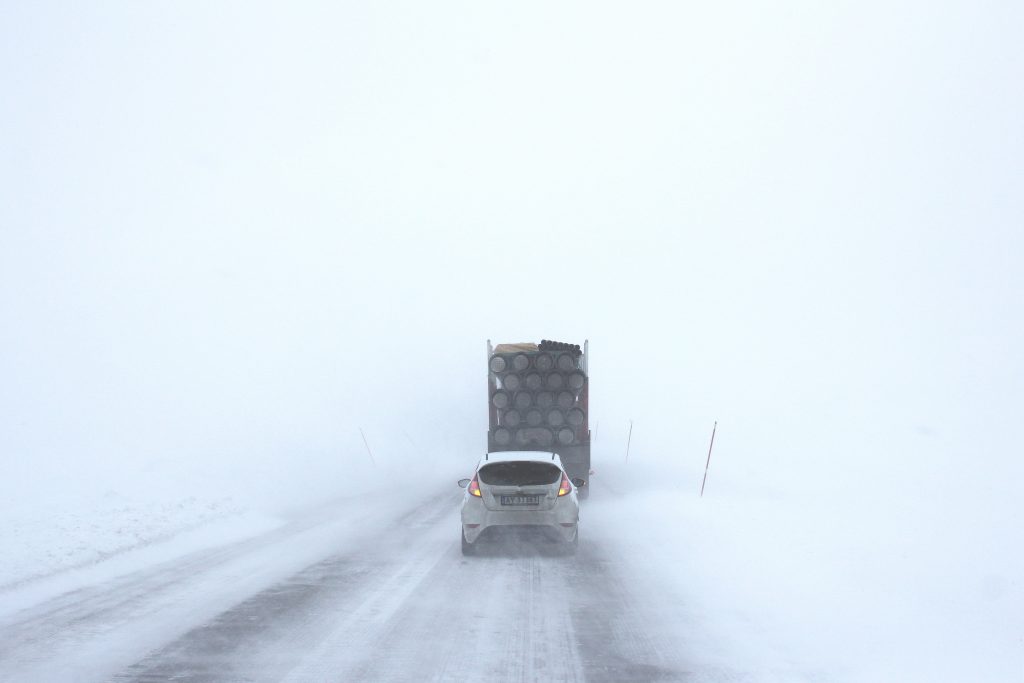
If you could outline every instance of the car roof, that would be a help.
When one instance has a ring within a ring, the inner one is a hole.
[[[481,462],[481,465],[492,462],[527,461],[535,461],[554,462],[561,466],[561,460],[559,454],[548,451],[503,451],[488,453]]]

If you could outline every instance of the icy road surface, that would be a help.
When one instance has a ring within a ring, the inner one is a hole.
[[[574,558],[529,546],[498,547],[480,556],[463,558],[458,543],[458,506],[462,492],[452,486],[383,518],[367,514],[367,505],[336,504],[251,539],[201,551],[22,606],[7,604],[0,614],[0,681],[437,681],[460,680],[515,681],[727,681],[752,679],[736,672],[696,667],[687,657],[701,624],[687,622],[683,607],[630,575],[622,559],[597,528],[586,527],[586,501],[581,522],[581,548]]]

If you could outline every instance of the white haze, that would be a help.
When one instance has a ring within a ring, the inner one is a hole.
[[[398,488],[464,475],[485,447],[484,342],[590,339],[595,477],[623,483],[637,515],[682,514],[680,543],[715,549],[700,529],[760,539],[768,525],[743,533],[746,514],[794,523],[779,545],[803,538],[826,560],[784,567],[811,587],[834,564],[837,578],[865,555],[844,556],[848,541],[875,553],[873,602],[895,633],[925,630],[897,671],[916,671],[925,653],[971,662],[971,643],[950,654],[943,626],[928,623],[939,594],[978,612],[1000,671],[1020,671],[1024,631],[1021,425],[1024,331],[1024,94],[1023,9],[1016,3],[473,3],[306,4],[288,9],[253,3],[6,4],[0,13],[0,492],[16,508],[115,489],[172,495],[226,491],[252,505],[286,505],[369,485],[385,471]],[[827,603],[841,625],[832,643],[856,642],[871,618],[843,618],[858,598]],[[858,670],[832,647],[802,646],[795,635],[789,649]],[[719,427],[703,509],[695,502],[714,421]],[[802,610],[781,602],[763,607],[799,635]],[[889,591],[917,591],[895,619],[884,616]],[[722,551],[692,577],[743,564]]]

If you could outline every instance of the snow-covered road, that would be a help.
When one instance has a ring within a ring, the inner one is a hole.
[[[718,680],[719,676],[689,671],[683,648],[664,630],[667,605],[650,600],[651,589],[632,585],[616,552],[603,543],[599,530],[582,527],[585,538],[577,557],[563,557],[536,546],[497,548],[478,557],[462,558],[457,539],[459,490],[451,488],[415,502],[387,519],[369,515],[370,505],[336,504],[254,538],[202,551],[45,600],[0,618],[0,680],[39,681],[358,681],[459,680],[536,681]]]
[[[477,556],[463,558],[458,541],[460,489],[441,475],[421,484],[392,485],[266,518],[244,514],[76,568],[0,588],[0,682],[148,681],[686,681],[690,683],[869,683],[892,680],[925,682],[1013,680],[1020,668],[1016,587],[983,583],[970,572],[951,573],[928,552],[910,556],[904,529],[857,528],[821,504],[723,495],[718,500],[648,486],[649,472],[607,467],[582,509],[580,551],[572,558],[543,545],[494,546]],[[935,602],[936,588],[956,580],[962,588]],[[987,601],[972,600],[971,586],[989,587]],[[1006,564],[1007,576],[1018,575],[1017,564]]]

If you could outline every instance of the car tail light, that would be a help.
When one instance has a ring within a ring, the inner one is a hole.
[[[479,487],[478,479],[475,473],[468,486],[468,490],[471,495],[478,497],[483,497]]]
[[[569,494],[572,490],[572,485],[569,480],[567,474],[563,472],[559,490],[557,495],[560,497]],[[470,485],[472,488],[472,481]]]

